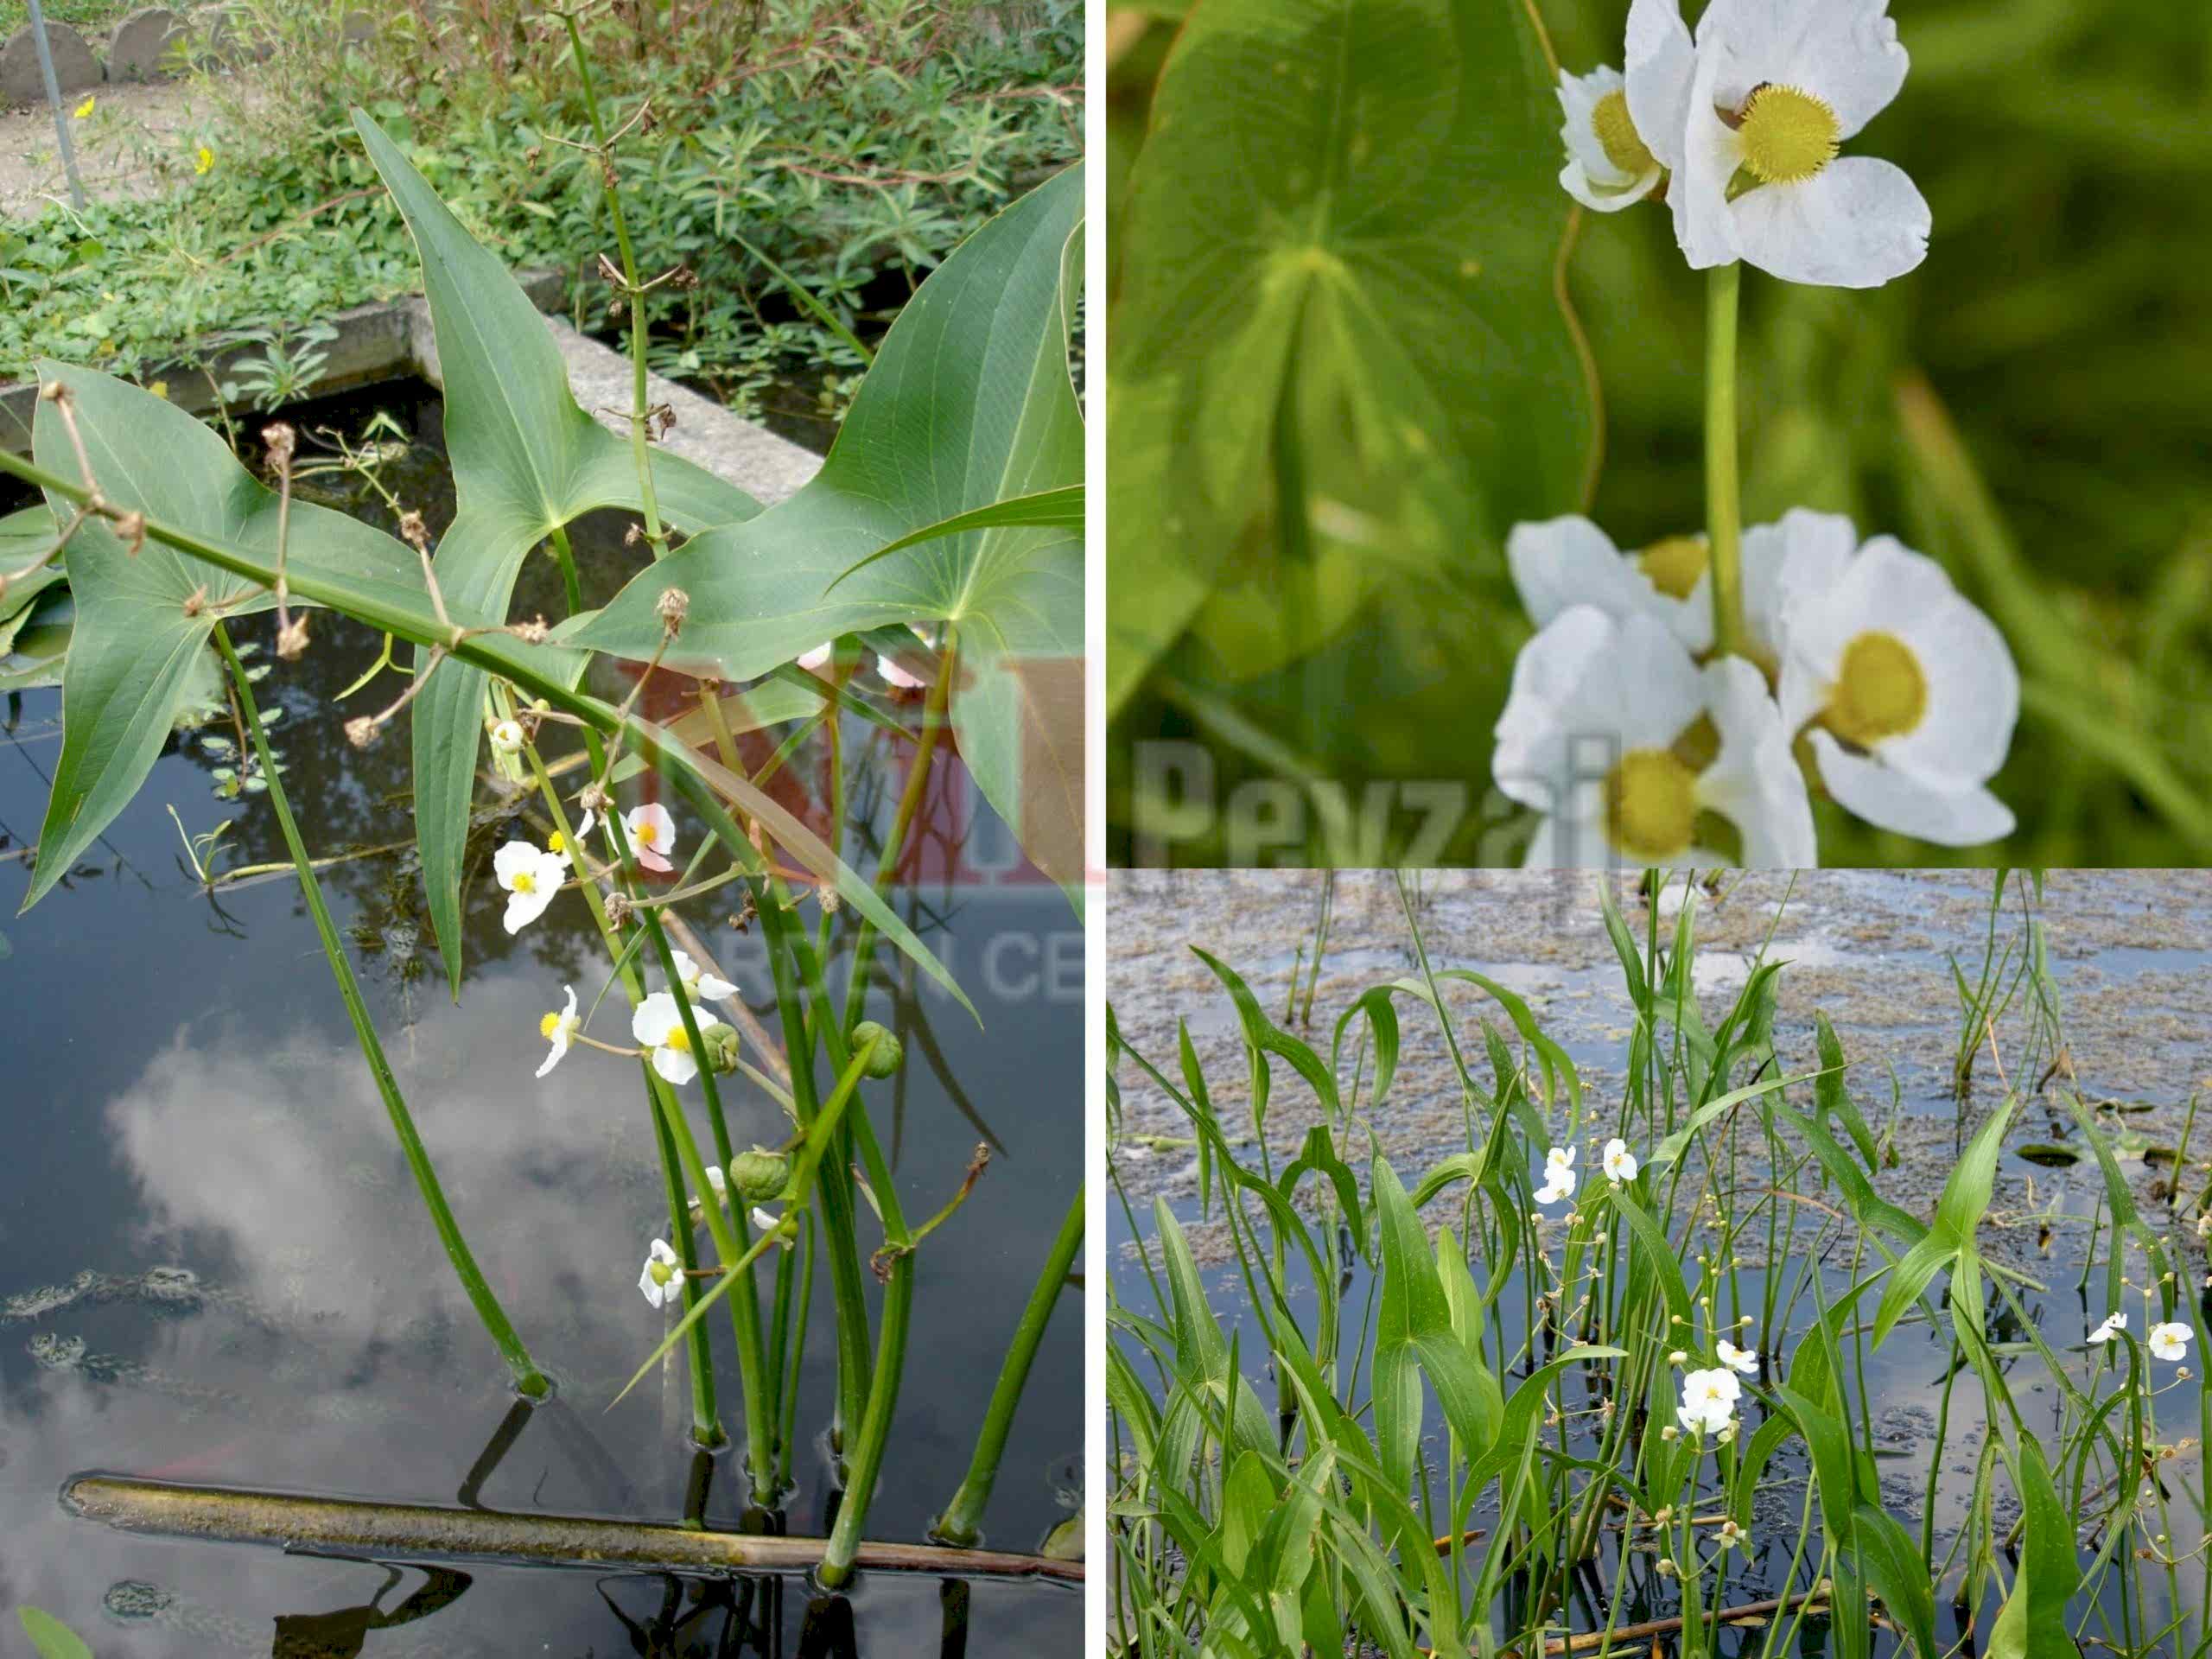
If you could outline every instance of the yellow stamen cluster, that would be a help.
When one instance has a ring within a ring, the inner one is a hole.
[[[690,1045],[688,1033],[679,1026],[671,1031],[664,1040],[663,1046],[672,1051],[683,1053],[690,1053]]]
[[[1757,89],[1743,108],[1739,130],[1745,165],[1763,183],[1800,183],[1816,176],[1836,157],[1841,126],[1831,105],[1815,95],[1793,87],[1769,84]]]
[[[1592,128],[1609,161],[1624,173],[1639,176],[1657,164],[1653,156],[1636,130],[1624,91],[1615,90],[1606,92],[1593,107],[1591,117]]]
[[[1656,749],[1638,749],[1627,752],[1606,779],[1604,785],[1606,828],[1612,843],[1622,851],[1647,862],[1658,862],[1690,847],[1697,814],[1694,791],[1697,773],[1671,751]]]
[[[537,879],[534,874],[527,870],[521,870],[513,874],[512,891],[526,894],[534,893],[537,889]]]
[[[1688,600],[1708,567],[1710,545],[1704,536],[1681,536],[1663,539],[1645,549],[1638,559],[1639,568],[1656,589],[1674,600]]]
[[[1855,637],[1847,647],[1824,715],[1824,723],[1835,735],[1865,749],[1883,740],[1903,735],[1916,728],[1927,713],[1928,690],[1925,673],[1912,650],[1891,633],[1868,631]]]
[[[562,1024],[563,1017],[557,1011],[550,1011],[543,1016],[540,1026],[541,1036],[550,1040],[556,1034]]]

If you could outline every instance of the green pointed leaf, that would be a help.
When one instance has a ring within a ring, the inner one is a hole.
[[[1073,893],[1083,870],[1083,537],[1061,507],[1052,519],[946,532],[950,522],[1004,504],[1064,493],[1084,480],[1084,432],[1066,354],[1081,260],[1082,172],[1073,168],[1012,204],[953,251],[903,309],[866,378],[822,472],[796,495],[752,520],[702,534],[620,593],[595,619],[564,636],[582,645],[639,660],[650,658],[661,642],[654,604],[663,586],[682,586],[692,603],[669,665],[734,682],[764,674],[828,638],[890,625],[950,623],[958,647],[951,721],[962,760],[1035,865]]]
[[[1116,245],[1122,276],[1109,341],[1109,711],[1195,622],[1223,672],[1246,677],[1310,652],[1375,596],[1427,578],[1440,587],[1466,560],[1496,553],[1512,522],[1570,511],[1579,503],[1594,432],[1592,400],[1576,342],[1554,297],[1554,266],[1572,205],[1559,188],[1555,81],[1526,0],[1210,0],[1192,10],[1162,71]],[[1339,541],[1307,505],[1319,500],[1370,527]],[[1357,721],[1357,700],[1330,717],[1347,730]]]
[[[92,1650],[76,1634],[59,1620],[35,1607],[24,1606],[18,1609],[18,1620],[41,1659],[92,1659]]]
[[[2065,1619],[2066,1606],[2080,1584],[2081,1572],[2074,1525],[2053,1482],[2043,1448],[2031,1434],[2019,1436],[2016,1471],[2024,1511],[2024,1553],[2014,1584],[1991,1631],[1986,1659],[2034,1659],[2074,1652]]]
[[[460,507],[435,555],[439,584],[448,608],[505,621],[522,561],[555,531],[595,508],[640,508],[643,498],[632,444],[601,426],[575,403],[559,352],[540,316],[500,261],[468,234],[394,142],[363,111],[353,118],[371,158],[405,218],[420,254],[445,391],[444,429]],[[456,663],[431,679],[411,709],[417,830],[430,916],[455,991],[461,968],[460,880],[483,725],[484,674]],[[657,499],[665,522],[690,532],[753,517],[760,506],[741,491],[677,456],[648,451]]]
[[[66,555],[75,619],[63,677],[64,739],[25,908],[48,891],[131,799],[152,768],[183,709],[204,695],[215,603],[238,595],[225,613],[234,616],[270,609],[274,599],[150,539],[134,554],[97,519],[79,528]],[[278,497],[246,473],[216,433],[164,400],[94,370],[42,360],[40,378],[67,386],[92,473],[108,501],[273,561],[277,543]],[[399,542],[345,515],[302,501],[291,506],[289,557],[292,570],[338,580],[378,582],[422,593],[417,558]],[[33,427],[36,464],[65,477],[78,475],[75,452],[54,405],[41,401]],[[74,508],[57,498],[48,506],[65,519]]]

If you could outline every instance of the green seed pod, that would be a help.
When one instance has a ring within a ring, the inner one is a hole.
[[[875,1041],[875,1047],[866,1070],[866,1076],[878,1079],[888,1078],[899,1070],[903,1063],[903,1046],[898,1038],[878,1022],[865,1020],[855,1026],[851,1034],[851,1043],[855,1051],[865,1046],[872,1037]]]
[[[784,1192],[791,1177],[790,1160],[784,1155],[757,1146],[750,1151],[732,1159],[728,1176],[740,1198],[748,1205],[773,1202]]]
[[[719,1075],[729,1075],[736,1071],[740,1048],[739,1033],[726,1023],[714,1021],[702,1024],[700,1035],[707,1051],[706,1058],[712,1070]]]

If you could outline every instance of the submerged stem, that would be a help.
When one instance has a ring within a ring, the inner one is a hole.
[[[950,1545],[969,1546],[980,1540],[980,1519],[989,1500],[1010,1427],[1046,1328],[1083,1239],[1085,1206],[1084,1191],[1078,1187],[1019,1324],[994,1390],[967,1476],[932,1529],[934,1537]]]
[[[218,622],[212,636],[228,671],[279,825],[359,1043],[446,1251],[479,1317],[513,1374],[518,1389],[528,1399],[544,1399],[551,1392],[481,1273],[458,1227],[394,1077],[331,917],[270,752],[249,681],[223,626]]]
[[[1709,290],[1705,445],[1711,589],[1716,647],[1722,655],[1745,655],[1746,644],[1741,563],[1741,512],[1737,388],[1738,320],[1742,265],[1732,262],[1713,270]]]

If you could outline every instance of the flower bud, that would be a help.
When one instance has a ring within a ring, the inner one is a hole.
[[[770,1203],[780,1197],[790,1179],[791,1162],[785,1155],[758,1147],[731,1160],[728,1178],[742,1200],[749,1205]]]
[[[874,1039],[875,1046],[866,1068],[866,1075],[875,1079],[887,1079],[899,1070],[903,1063],[903,1046],[899,1039],[877,1022],[865,1020],[855,1026],[851,1035],[851,1044],[856,1051]]]

